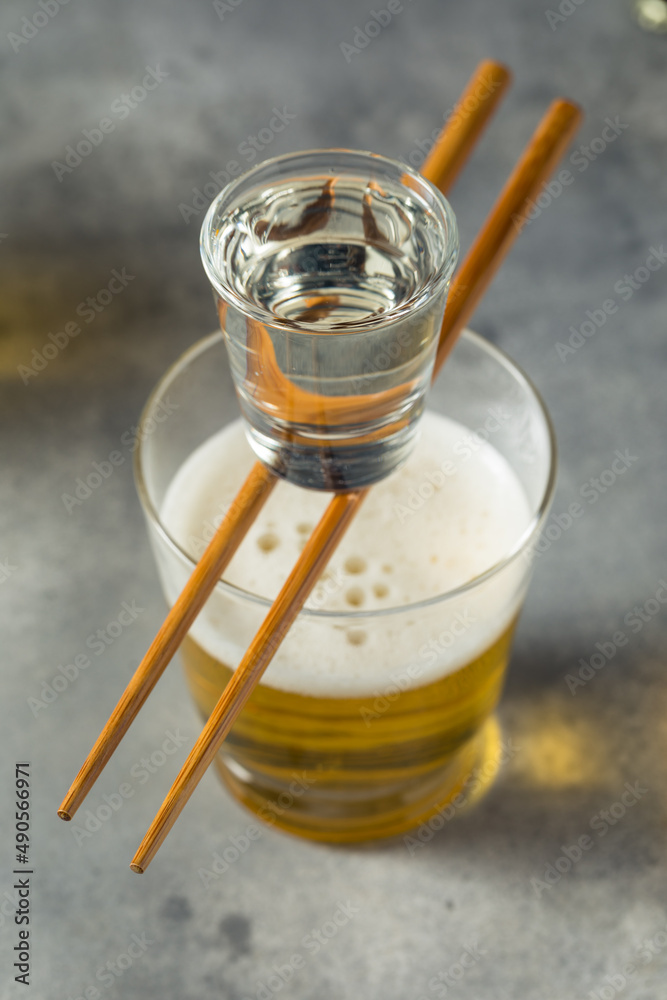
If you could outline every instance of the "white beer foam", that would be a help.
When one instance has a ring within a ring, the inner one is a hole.
[[[428,411],[421,420],[419,441],[405,465],[372,488],[305,607],[342,614],[326,620],[301,617],[268,668],[264,681],[272,686],[309,695],[358,697],[382,692],[393,680],[401,687],[419,686],[454,670],[482,652],[511,623],[521,598],[526,567],[517,565],[454,601],[419,610],[408,606],[453,590],[490,569],[512,550],[532,519],[521,483],[505,459],[489,443],[453,421]],[[179,469],[165,497],[160,517],[170,534],[196,560],[255,461],[239,419],[201,445]],[[305,490],[280,481],[224,574],[224,579],[244,590],[273,600],[296,561],[305,542],[326,507],[331,494]],[[217,590],[190,633],[212,655],[236,667],[267,609]],[[398,608],[402,610],[369,620],[347,617],[350,612]],[[164,581],[170,597],[177,594],[176,581]]]

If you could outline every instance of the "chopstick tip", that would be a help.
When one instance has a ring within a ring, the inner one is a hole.
[[[63,808],[59,808],[57,811],[58,816],[63,820],[67,822],[71,821],[73,815],[69,811]]]
[[[129,867],[134,872],[138,874],[143,874],[145,870],[142,866],[134,862],[132,862]]]
[[[569,98],[559,97],[552,102],[552,109],[556,111],[556,109],[569,112],[573,118],[578,121],[583,119],[584,113],[582,106]]]
[[[477,70],[482,74],[486,73],[496,76],[499,80],[503,80],[507,83],[511,82],[513,78],[513,74],[510,68],[506,65],[493,59],[485,59],[480,62]]]

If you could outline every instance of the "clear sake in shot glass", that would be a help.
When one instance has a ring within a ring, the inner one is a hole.
[[[250,443],[256,455],[278,475],[300,486],[337,492],[365,487],[387,476],[411,451],[429,384],[450,280],[459,253],[456,220],[447,200],[430,182],[404,164],[367,152],[331,149],[295,153],[265,161],[228,185],[211,204],[200,234],[204,268],[213,287],[235,387]]]

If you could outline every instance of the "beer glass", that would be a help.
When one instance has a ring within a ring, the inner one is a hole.
[[[431,183],[406,165],[372,153],[329,149],[289,154],[263,162],[225,187],[209,208],[201,233],[202,261],[215,293],[235,386],[251,445],[260,459],[286,480],[311,488],[346,490],[367,486],[389,474],[410,452],[430,380],[449,282],[459,253],[456,221],[447,200]]]
[[[455,420],[467,430],[466,447],[472,452],[484,441],[490,442],[520,482],[530,512],[527,528],[504,557],[461,586],[432,597],[370,611],[352,607],[344,613],[325,609],[326,588],[349,584],[324,577],[277,652],[216,758],[217,769],[230,793],[266,822],[306,838],[341,843],[368,840],[404,833],[443,810],[457,796],[482,786],[479,776],[492,777],[499,759],[498,730],[493,714],[501,693],[512,636],[529,580],[532,552],[551,500],[555,475],[555,445],[548,413],[528,379],[502,351],[470,331],[464,332],[429,395],[429,409]],[[224,504],[185,546],[163,522],[163,501],[173,479],[191,452],[239,416],[223,334],[216,333],[196,344],[166,373],[149,399],[141,419],[135,462],[136,482],[163,588],[169,605],[175,601],[225,511]],[[181,647],[186,680],[203,720],[207,717],[268,611],[269,600],[221,580]],[[314,682],[318,660],[326,654],[336,673],[334,689]],[[431,482],[414,483],[412,506],[428,502]],[[364,581],[358,566],[349,564],[350,580]],[[278,483],[270,502],[280,503],[280,491],[292,488]],[[302,678],[298,685],[283,682],[289,672]],[[389,550],[385,569],[398,575]],[[370,689],[364,679],[371,667],[374,680]],[[235,558],[243,559],[246,537]],[[235,470],[240,485],[246,470]]]

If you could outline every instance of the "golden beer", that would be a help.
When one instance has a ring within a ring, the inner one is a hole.
[[[496,751],[482,725],[489,718],[500,696],[513,627],[508,628],[490,648],[466,666],[430,684],[401,690],[400,678],[388,684],[383,695],[361,698],[309,697],[273,688],[263,683],[257,686],[229,735],[217,762],[222,778],[233,794],[265,821],[302,836],[330,842],[344,842],[385,837],[405,832],[437,812],[459,791],[466,776]],[[233,671],[188,637],[181,650],[189,689],[204,720],[208,717]]]

